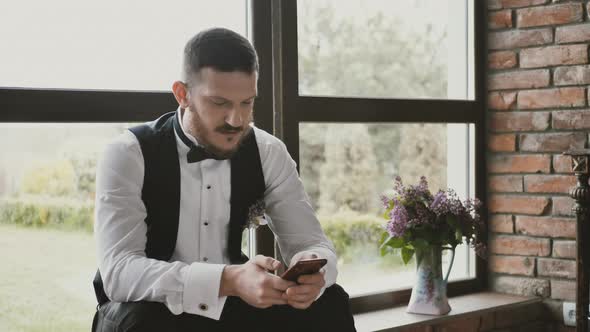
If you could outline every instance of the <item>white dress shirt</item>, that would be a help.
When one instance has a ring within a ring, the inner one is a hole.
[[[221,275],[225,265],[231,263],[227,254],[227,227],[230,217],[230,161],[209,159],[189,164],[186,157],[189,147],[175,134],[180,166],[180,202],[179,225],[175,250],[169,262],[147,258],[144,251],[147,240],[146,209],[141,197],[144,175],[144,162],[139,142],[133,133],[126,131],[107,146],[103,156],[97,168],[96,185],[95,233],[99,266],[106,294],[112,301],[123,302],[146,300],[164,303],[173,314],[189,313],[196,314],[218,320],[224,307],[226,296],[219,297]],[[306,252],[312,252],[328,260],[325,270],[325,285],[322,292],[336,281],[337,273],[336,263],[337,259],[333,245],[325,236],[316,217],[296,170],[296,165],[280,140],[264,131],[252,126],[256,136],[266,186],[264,197],[270,228],[275,235],[282,255],[286,262],[294,263]],[[197,145],[196,139],[182,129],[185,135]],[[183,112],[179,109],[176,115],[181,117]]]

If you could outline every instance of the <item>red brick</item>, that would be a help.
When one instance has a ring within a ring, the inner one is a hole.
[[[583,20],[583,8],[581,3],[567,3],[565,4],[561,4],[549,6],[535,7],[517,10],[517,23],[518,27],[530,27],[547,25],[566,24],[566,23],[579,22]]]
[[[586,134],[582,132],[573,132],[571,133],[554,133],[532,134],[524,134],[520,135],[520,151],[545,152],[561,152],[573,149],[583,149],[586,141]]]
[[[502,5],[500,0],[487,0],[487,5],[488,9],[493,10],[502,9]]]
[[[549,256],[551,248],[549,239],[533,238],[521,236],[503,235],[497,235],[490,242],[490,252],[498,254],[518,255]]]
[[[572,279],[576,277],[576,262],[573,260],[569,260],[549,258],[539,258],[537,263],[537,267],[538,275],[541,276],[555,277],[566,278]]]
[[[549,205],[549,199],[545,197],[512,195],[505,195],[495,194],[491,196],[489,204],[489,211],[497,213],[515,213],[537,215],[541,215]]]
[[[543,321],[546,320],[546,308],[542,302],[537,302],[537,303],[520,306],[517,307],[513,306],[508,307],[495,312],[496,321],[495,332],[554,332],[550,329],[546,329],[537,325],[537,323],[542,323],[542,325],[549,325]],[[530,326],[530,322],[535,322],[536,326]]]
[[[525,68],[533,68],[550,66],[582,64],[588,63],[588,45],[564,45],[562,46],[552,46],[536,48],[523,49],[520,53],[520,67]]]
[[[516,100],[517,92],[491,92],[488,96],[488,108],[496,110],[507,110],[513,108],[516,104]]]
[[[495,9],[507,8],[510,8],[525,7],[537,5],[545,4],[550,1],[548,0],[498,0],[497,2],[499,3],[500,7]],[[497,7],[497,4],[492,4],[496,7]]]
[[[517,63],[516,52],[512,51],[500,51],[496,52],[493,52],[488,55],[488,67],[492,69],[506,69],[515,67]]]
[[[535,267],[535,260],[528,257],[516,256],[505,256],[491,255],[489,267],[492,272],[509,274],[516,275],[520,275],[533,276]]]
[[[590,40],[590,24],[586,23],[584,24],[573,25],[567,26],[557,27],[556,30],[555,39],[556,43],[562,43],[581,42]]]
[[[553,43],[553,32],[551,28],[542,28],[544,29],[514,30],[489,33],[488,40],[488,45],[490,50],[511,49],[532,46],[536,46]]]
[[[550,284],[549,280],[543,279],[538,279],[512,276],[500,275],[492,278],[491,286],[492,290],[503,293],[507,293],[525,296],[539,296],[546,297],[550,295]]]
[[[548,70],[544,69],[540,70],[516,71],[488,75],[488,90],[521,89],[546,87],[549,85],[550,75]]]
[[[568,197],[553,197],[552,200],[552,215],[559,216],[573,216],[575,215],[572,209],[574,205],[574,202],[572,198]]]
[[[508,28],[512,27],[512,10],[501,10],[503,11],[490,12],[488,16],[488,25],[489,29],[493,29]]]
[[[575,219],[571,218],[542,217],[522,216],[517,216],[515,222],[515,229],[517,233],[525,235],[538,236],[565,238],[575,238],[576,234],[576,224]]]
[[[570,156],[560,155],[556,155],[554,156],[553,157],[553,166],[554,172],[559,173],[572,173],[572,161]]]
[[[489,173],[550,173],[550,155],[494,155],[489,158],[488,169]]]
[[[501,113],[497,112],[490,115],[490,129],[495,132],[510,131],[541,131],[547,129],[549,125],[550,112],[503,112]]]
[[[560,280],[551,280],[551,298],[556,299],[571,301],[576,301],[576,282],[572,281]]]
[[[519,175],[492,175],[488,177],[489,183],[489,190],[493,192],[523,192],[523,177]]]
[[[552,127],[555,129],[590,129],[590,110],[578,110],[574,111],[559,111],[553,112],[552,121]]]
[[[500,233],[513,233],[514,226],[513,219],[513,215],[501,215],[495,214],[490,216],[489,221],[489,227],[491,232]]]
[[[548,89],[538,90],[528,90],[519,92],[517,104],[520,109],[533,109],[555,107],[566,107],[585,106],[586,102],[585,89],[581,87],[569,87],[567,88]]]
[[[554,85],[583,85],[590,84],[590,66],[571,66],[569,67],[560,67],[555,69],[554,74]]]
[[[537,193],[562,193],[566,194],[569,193],[570,189],[576,185],[576,178],[572,175],[524,175],[524,187],[526,192]]]
[[[558,240],[553,240],[553,257],[562,258],[567,258],[576,259],[577,255],[577,250],[576,241]]]
[[[511,152],[515,151],[516,147],[516,135],[512,134],[500,134],[498,135],[490,135],[488,138],[488,146],[490,151],[499,152]]]

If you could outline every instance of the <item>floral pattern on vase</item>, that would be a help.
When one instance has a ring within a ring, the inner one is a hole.
[[[454,248],[444,248],[452,251],[452,256],[450,265],[444,279],[442,276],[442,252],[443,248],[439,245],[429,245],[423,248],[416,248],[416,258],[417,270],[416,280],[412,291],[410,300],[406,312],[411,313],[433,315],[444,315],[450,312],[451,308],[448,302],[447,293],[447,284],[448,278],[454,259]]]

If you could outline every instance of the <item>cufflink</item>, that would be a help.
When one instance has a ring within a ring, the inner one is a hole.
[[[206,304],[201,303],[200,305],[199,303],[199,308],[200,310],[205,311],[209,308],[208,307]]]

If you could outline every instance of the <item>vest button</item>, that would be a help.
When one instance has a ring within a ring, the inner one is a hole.
[[[208,261],[208,258],[207,257],[203,257],[203,261],[206,261],[204,262]]]

